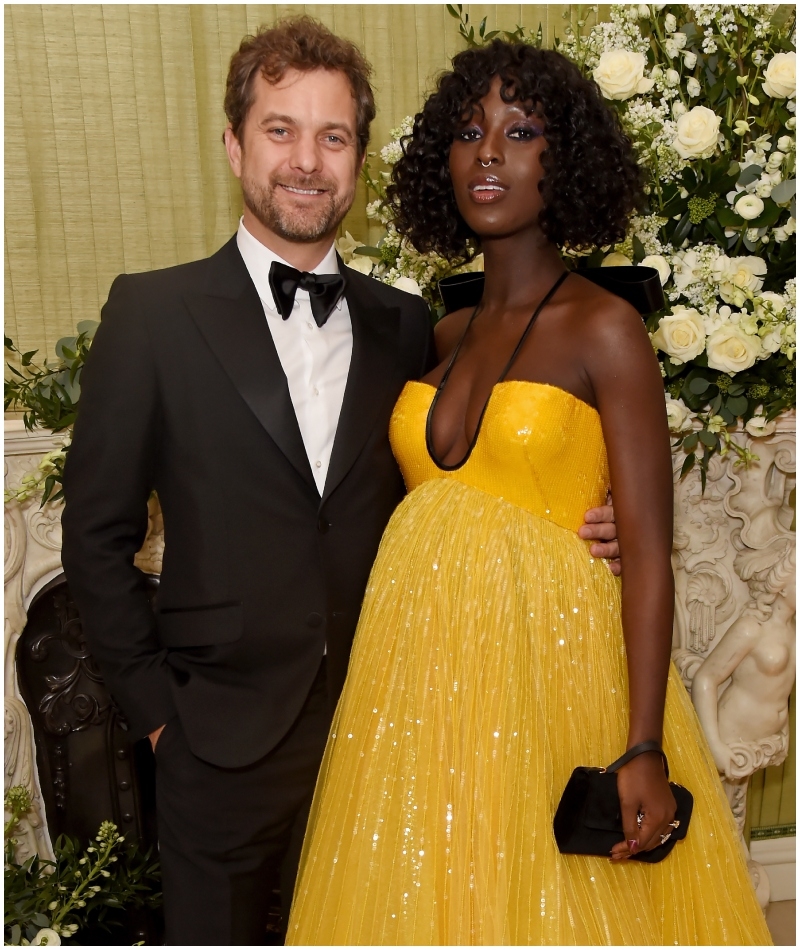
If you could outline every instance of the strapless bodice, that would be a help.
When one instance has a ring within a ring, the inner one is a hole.
[[[575,532],[583,523],[586,509],[603,504],[609,484],[608,464],[599,415],[595,409],[563,389],[542,383],[508,380],[495,384],[474,446],[465,463],[455,470],[443,470],[431,459],[426,442],[426,421],[435,390],[429,383],[408,382],[398,400],[390,424],[391,445],[409,492],[430,479],[456,479]]]

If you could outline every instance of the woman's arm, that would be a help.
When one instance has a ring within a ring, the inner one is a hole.
[[[661,740],[673,625],[674,585],[671,563],[673,515],[672,469],[663,388],[659,367],[640,315],[625,303],[609,297],[587,317],[583,340],[584,364],[600,415],[608,454],[622,569],[622,619],[627,655],[630,706],[628,748],[646,740]],[[658,753],[647,753],[637,757],[619,771],[618,780],[626,841],[636,843],[617,845],[611,855],[618,858],[658,845],[674,816],[675,806]],[[645,815],[640,829],[637,825],[638,812]]]

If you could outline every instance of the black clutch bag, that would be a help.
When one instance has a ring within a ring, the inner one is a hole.
[[[658,272],[652,267],[634,266],[629,267],[581,268],[575,272],[601,287],[621,297],[633,306],[644,316],[664,308],[664,299]],[[484,272],[468,272],[441,279],[438,285],[447,314],[462,308],[477,306],[483,293]]]
[[[637,755],[649,751],[659,751],[663,758],[666,773],[669,777],[667,759],[657,742],[647,741],[635,746],[606,768],[579,767],[574,770],[561,797],[553,823],[555,839],[560,853],[608,856],[613,846],[624,839],[618,792],[616,771]],[[693,809],[693,796],[684,786],[669,782],[677,806],[675,818],[676,825],[662,844],[650,850],[638,852],[630,859],[650,863],[656,863],[666,858],[677,842],[685,838]]]

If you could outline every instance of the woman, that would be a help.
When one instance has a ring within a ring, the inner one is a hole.
[[[730,813],[688,697],[669,663],[674,593],[670,567],[673,485],[659,368],[640,316],[623,301],[565,269],[557,246],[587,247],[619,242],[639,196],[639,173],[629,144],[595,86],[557,53],[495,41],[489,47],[460,53],[422,110],[393,181],[401,229],[419,249],[463,257],[470,237],[478,242],[485,258],[485,291],[477,310],[453,313],[436,326],[440,365],[423,382],[407,384],[394,411],[390,438],[410,492],[387,527],[368,588],[348,674],[318,783],[289,928],[289,941],[298,944],[765,944],[770,939],[750,884]],[[696,803],[688,838],[660,865],[628,861],[637,850],[653,848],[670,832],[676,806],[657,752],[639,755],[617,773],[626,838],[605,858],[559,855],[552,833],[552,817],[570,773],[578,765],[606,765],[640,741],[663,739],[675,780],[691,788]],[[623,588],[575,535],[585,508],[601,503],[611,482],[623,559]]]

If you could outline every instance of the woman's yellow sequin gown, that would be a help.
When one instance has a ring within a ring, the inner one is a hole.
[[[473,451],[462,468],[445,472],[433,463],[426,448],[425,423],[435,389],[423,383],[407,383],[392,417],[390,438],[410,493],[389,522],[370,578],[347,679],[319,777],[289,927],[289,944],[349,945],[763,945],[772,942],[752,888],[727,802],[689,698],[673,668],[668,685],[664,742],[674,780],[690,788],[696,801],[688,836],[663,863],[613,865],[605,858],[559,855],[553,836],[551,818],[574,766],[608,764],[625,749],[628,720],[625,653],[620,618],[620,586],[602,561],[594,560],[576,533],[588,508],[604,503],[609,474],[599,417],[595,410],[563,390],[542,384],[507,380],[495,386]]]

